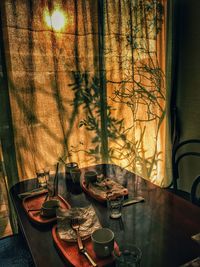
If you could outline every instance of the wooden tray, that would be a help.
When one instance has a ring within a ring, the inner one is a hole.
[[[61,253],[65,260],[66,260],[76,267],[87,267],[92,266],[87,259],[83,254],[79,253],[78,248],[77,242],[67,242],[60,239],[57,233],[57,227],[55,224],[52,230],[52,234],[54,242],[56,246]],[[90,238],[88,239],[83,241],[83,243],[88,252],[96,263],[97,263],[98,267],[102,267],[107,265],[111,263],[115,260],[114,256],[111,256],[107,258],[102,259],[97,257],[94,251],[93,252],[92,242]],[[119,250],[118,246],[115,241],[115,251],[118,255],[119,254]]]
[[[86,184],[84,177],[83,180],[81,182],[81,186],[83,190],[93,198],[100,202],[106,202],[107,200],[106,196],[106,192],[105,191],[101,193],[102,192],[94,189],[96,188],[92,188],[92,186],[87,187]],[[118,195],[128,196],[128,189],[122,186],[121,186],[122,188],[120,194],[118,192]],[[118,183],[113,180],[112,179],[113,184],[119,185]],[[108,189],[107,192],[110,192],[110,189]]]
[[[31,209],[40,209],[45,199],[48,192],[42,192],[42,193],[25,197],[23,200],[22,204],[29,218],[34,222],[40,224],[48,224],[53,222],[57,220],[57,218],[55,217],[44,217],[40,215],[40,211],[28,211]],[[58,198],[60,202],[60,206],[63,208],[69,209],[70,207],[69,203],[59,195],[56,197]]]

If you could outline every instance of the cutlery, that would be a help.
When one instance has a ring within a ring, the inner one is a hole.
[[[62,161],[62,163],[66,164],[66,163],[62,157],[61,158],[60,156],[59,161]]]
[[[32,213],[33,216],[37,216],[41,214],[41,209],[29,209],[27,210],[28,214],[30,212],[34,212],[36,213]],[[36,211],[37,211],[38,212],[36,212]]]
[[[37,188],[30,191],[18,194],[19,199],[20,198],[23,198],[27,196],[40,194],[42,192],[46,192],[47,190],[41,187],[39,188]]]
[[[144,198],[140,196],[139,196],[137,197],[136,197],[130,200],[125,200],[123,204],[123,207],[126,206],[141,202],[144,202]]]
[[[37,208],[39,209],[30,209],[26,210],[29,212],[32,211],[41,211],[41,208]]]
[[[97,265],[90,255],[88,253],[84,247],[82,241],[82,240],[79,233],[79,226],[80,228],[79,220],[76,218],[75,218],[71,220],[71,225],[72,229],[76,231],[77,239],[78,247],[80,252],[86,256],[86,257],[92,265],[93,266],[97,266]]]
[[[41,208],[34,209],[33,207],[33,209],[29,209],[27,210],[28,212],[33,211],[41,211],[42,210],[42,206],[41,207]],[[48,191],[45,197],[42,205],[47,201],[47,200],[49,196]]]
[[[58,194],[58,174],[59,166],[59,162],[57,162],[56,169],[56,171],[54,179],[54,189],[53,196],[57,196]]]
[[[46,202],[49,196],[49,195],[48,191],[43,202],[44,204]]]

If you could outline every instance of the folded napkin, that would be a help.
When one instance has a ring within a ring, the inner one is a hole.
[[[38,188],[37,188],[30,191],[25,192],[18,194],[18,197],[22,199],[28,196],[33,196],[43,193],[47,192],[48,190],[42,187]]]
[[[72,208],[68,210],[58,209],[57,212],[57,232],[60,239],[67,241],[76,241],[76,233],[71,227],[71,220],[74,218],[78,219],[80,223],[79,231],[80,235],[83,239],[88,237],[97,229],[101,228],[101,226],[98,218],[92,205],[90,205],[86,207],[78,207]]]

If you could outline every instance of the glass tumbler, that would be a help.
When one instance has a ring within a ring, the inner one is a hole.
[[[108,193],[107,196],[107,205],[110,213],[110,217],[114,219],[117,219],[121,217],[122,213],[122,209],[123,205],[124,197],[123,195],[116,196],[112,196],[114,195]]]
[[[128,243],[124,242],[124,243],[120,248],[120,255],[115,255],[115,266],[118,267],[140,267],[140,265],[142,257],[142,252],[140,248],[133,244]]]
[[[36,170],[36,173],[38,185],[40,187],[47,187],[47,185],[49,178],[49,170],[39,169],[40,170]]]

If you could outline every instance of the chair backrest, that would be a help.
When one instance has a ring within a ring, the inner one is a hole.
[[[200,139],[188,139],[179,143],[173,148],[172,157],[173,177],[173,186],[175,193],[179,190],[177,181],[179,178],[179,164],[182,159],[189,156],[197,158],[199,157],[199,163],[200,161]],[[193,196],[196,191],[197,181],[199,181],[199,179],[194,179],[194,181],[191,188],[192,192],[190,192],[191,194],[191,199],[195,200],[192,198],[192,194],[193,192]],[[200,172],[200,164],[199,166],[199,174]]]
[[[196,205],[200,206],[200,174],[194,181],[192,185],[191,192],[191,199],[192,203],[196,204]]]

